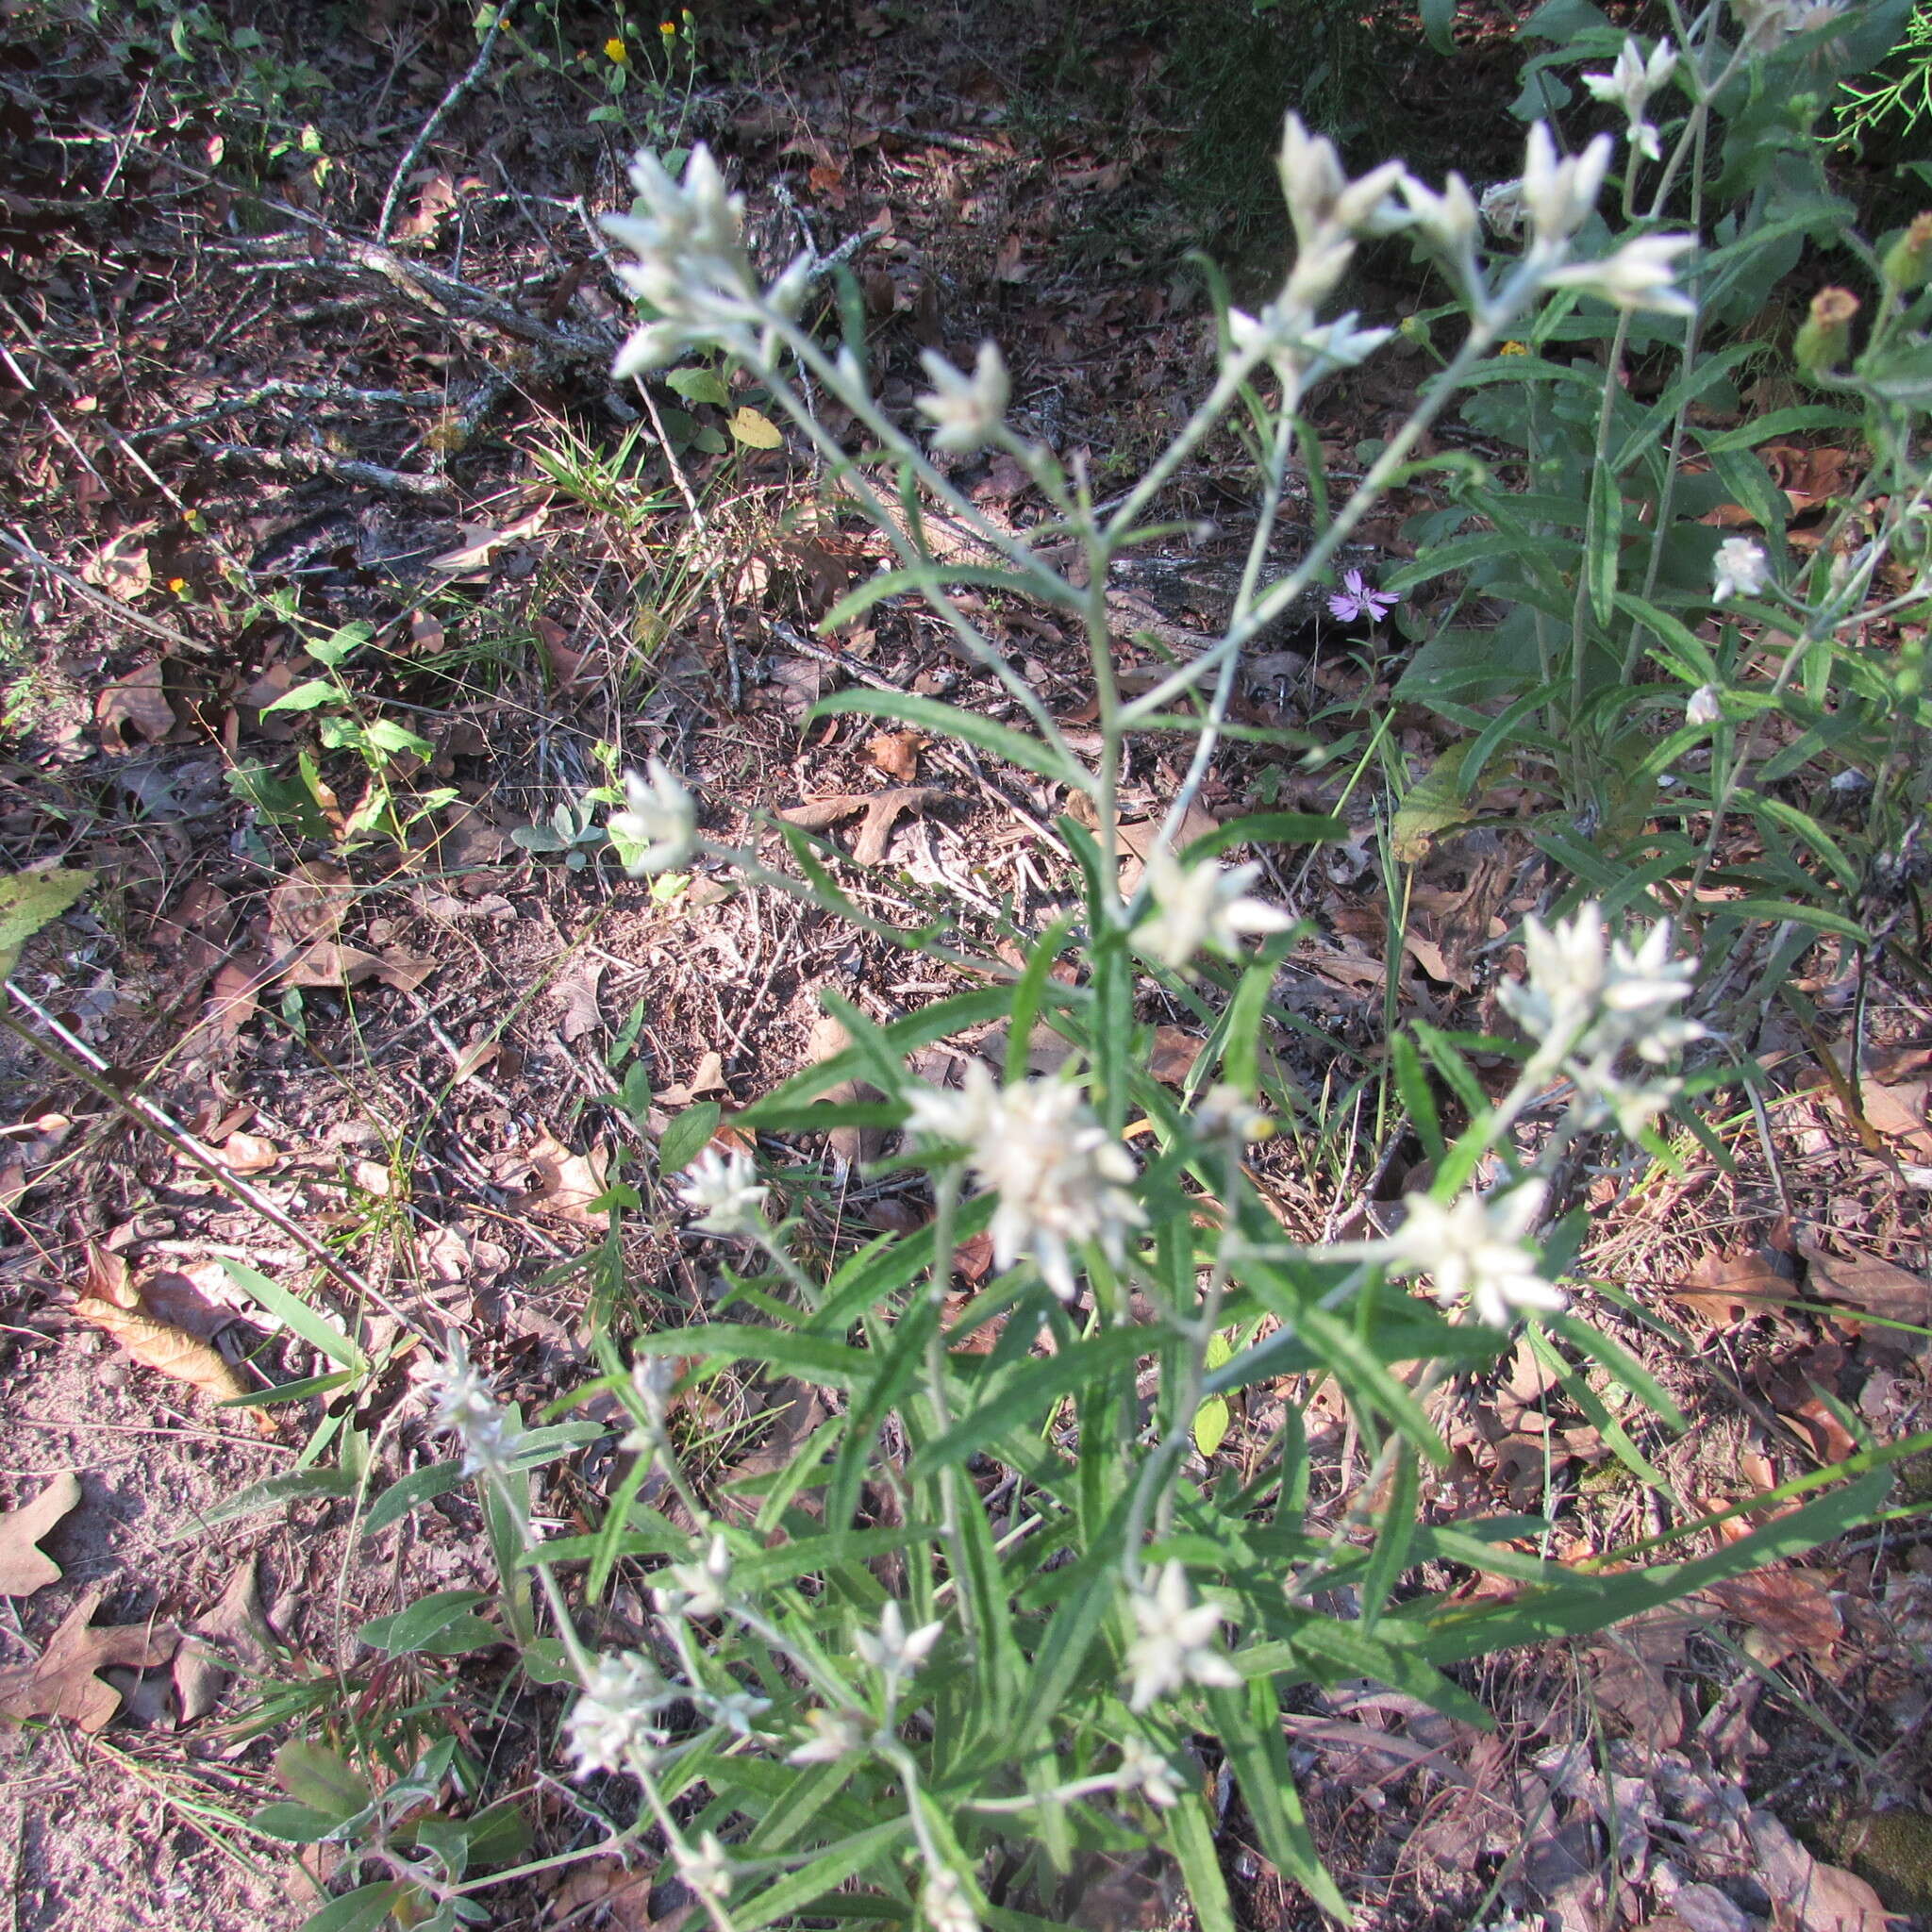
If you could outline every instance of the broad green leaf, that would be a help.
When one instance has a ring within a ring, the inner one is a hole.
[[[1453,29],[1457,10],[1457,0],[1421,0],[1420,16],[1425,36],[1436,52],[1447,57],[1454,52]]]
[[[262,1479],[201,1512],[198,1522],[201,1528],[211,1527],[274,1508],[297,1498],[322,1497],[339,1501],[354,1495],[359,1486],[354,1473],[341,1469],[318,1468],[287,1472]]]
[[[392,1657],[419,1652],[438,1656],[458,1656],[502,1641],[502,1630],[472,1613],[477,1605],[490,1601],[488,1592],[458,1589],[436,1591],[400,1611],[365,1622],[358,1631],[359,1641]]]
[[[341,625],[326,639],[308,641],[304,646],[306,653],[318,661],[332,668],[341,664],[375,636],[375,626],[367,621],[358,620]]]
[[[1437,834],[1467,822],[1472,815],[1460,780],[1460,769],[1470,748],[1469,741],[1459,741],[1441,752],[1427,774],[1408,789],[1395,813],[1391,832],[1391,848],[1395,858],[1407,865],[1421,863]]]
[[[368,1782],[342,1755],[325,1746],[297,1739],[282,1745],[274,1757],[276,1778],[296,1803],[328,1815],[336,1823],[352,1816],[369,1803],[372,1794]]]
[[[261,716],[275,712],[312,710],[324,704],[338,701],[341,695],[338,687],[330,679],[310,679],[293,687],[277,699],[261,708]]]
[[[362,1886],[329,1902],[302,1923],[300,1932],[375,1932],[391,1922],[391,1912],[417,1889],[406,1881],[393,1879]]]
[[[658,1163],[660,1174],[671,1174],[682,1172],[703,1152],[716,1131],[722,1116],[720,1103],[704,1101],[686,1108],[667,1124],[658,1144]]]
[[[257,1832],[285,1842],[308,1843],[322,1840],[342,1822],[341,1814],[324,1811],[304,1804],[288,1801],[275,1801],[260,1807],[250,1816],[248,1823]]]
[[[686,401],[725,408],[730,406],[730,395],[722,381],[710,372],[703,369],[688,368],[671,371],[665,379],[668,387]]]
[[[345,1369],[361,1372],[367,1369],[367,1360],[359,1347],[317,1309],[256,1269],[227,1257],[220,1257],[228,1276],[261,1307],[302,1340]]]
[[[1210,1395],[1199,1405],[1193,1423],[1193,1437],[1203,1457],[1211,1457],[1224,1441],[1231,1421],[1231,1411],[1226,1397],[1220,1395]],[[1204,1365],[1209,1372],[1224,1365],[1232,1357],[1232,1347],[1226,1333],[1218,1331],[1208,1338]]]
[[[807,1379],[845,1389],[865,1383],[876,1367],[871,1351],[847,1347],[812,1334],[731,1324],[708,1324],[639,1336],[632,1344],[635,1353],[773,1362]]]
[[[0,979],[11,974],[25,941],[70,908],[97,882],[93,872],[67,869],[0,875]]]
[[[436,1463],[408,1473],[385,1491],[370,1507],[362,1523],[361,1535],[366,1539],[379,1534],[421,1504],[459,1487],[465,1478],[461,1462],[454,1459]]]

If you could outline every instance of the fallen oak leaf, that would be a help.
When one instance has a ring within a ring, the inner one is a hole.
[[[122,1707],[122,1693],[94,1674],[106,1667],[149,1670],[170,1662],[179,1642],[174,1626],[136,1624],[93,1627],[90,1621],[108,1591],[104,1582],[85,1593],[50,1639],[41,1657],[32,1663],[0,1671],[0,1716],[22,1724],[37,1717],[68,1718],[89,1735],[102,1730]]]
[[[1835,1255],[1801,1240],[1796,1248],[1807,1265],[1810,1286],[1815,1298],[1835,1304],[1830,1319],[1835,1324],[1855,1326],[1861,1331],[1866,1347],[1884,1353],[1907,1355],[1924,1352],[1932,1342],[1924,1334],[1911,1331],[1932,1328],[1932,1281],[1872,1254]],[[1878,1318],[1868,1324],[1858,1319],[1861,1315]]]
[[[1779,1257],[1764,1248],[1726,1255],[1714,1251],[1698,1263],[1681,1282],[1667,1284],[1667,1291],[1700,1318],[1717,1326],[1726,1326],[1791,1300],[1794,1285],[1778,1265]]]
[[[1775,1666],[1793,1655],[1802,1655],[1828,1677],[1833,1677],[1832,1654],[1843,1632],[1843,1621],[1826,1588],[1814,1572],[1786,1564],[1776,1564],[1711,1585],[1701,1594],[1720,1605],[1725,1613],[1747,1624],[1746,1649],[1764,1665]]]
[[[260,1595],[257,1557],[251,1554],[236,1568],[217,1606],[187,1626],[173,1661],[172,1674],[181,1723],[191,1723],[213,1711],[236,1669],[256,1670],[265,1664],[274,1632]]]
[[[22,1598],[61,1579],[62,1568],[36,1546],[81,1501],[81,1485],[72,1471],[58,1474],[32,1501],[0,1516],[0,1594]]]
[[[515,1196],[513,1204],[519,1210],[550,1214],[582,1225],[603,1227],[606,1216],[589,1206],[606,1192],[605,1163],[601,1154],[580,1155],[571,1152],[546,1129],[529,1149],[516,1157],[516,1164],[535,1174],[537,1185]]]
[[[883,858],[892,830],[900,817],[908,810],[927,811],[952,796],[941,787],[906,785],[873,793],[842,794],[806,803],[781,811],[778,815],[782,821],[808,830],[822,831],[863,810],[864,818],[850,854],[856,864],[874,865]]]

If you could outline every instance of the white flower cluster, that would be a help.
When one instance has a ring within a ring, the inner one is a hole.
[[[762,1206],[769,1190],[756,1181],[756,1168],[748,1153],[735,1148],[726,1158],[709,1147],[685,1170],[680,1191],[687,1206],[701,1210],[693,1227],[720,1237],[754,1237],[765,1231]]]
[[[1541,1274],[1541,1257],[1529,1240],[1543,1208],[1546,1191],[1541,1182],[1529,1182],[1488,1196],[1465,1195],[1447,1208],[1422,1194],[1410,1200],[1403,1224],[1383,1247],[1384,1263],[1395,1274],[1429,1274],[1436,1300],[1445,1307],[1468,1304],[1478,1321],[1494,1327],[1508,1328],[1518,1310],[1560,1311],[1566,1305],[1564,1295]]]
[[[1774,46],[1786,39],[1835,22],[1846,11],[1850,0],[1733,0],[1733,9],[1744,29],[1747,43]]]
[[[627,772],[624,779],[627,808],[610,812],[606,826],[627,871],[634,876],[657,873],[687,863],[695,844],[696,809],[693,799],[678,778],[655,757],[648,761],[648,776]]]
[[[1669,1104],[1675,1084],[1654,1079],[1626,1083],[1616,1077],[1615,1063],[1627,1049],[1650,1066],[1660,1066],[1708,1029],[1676,1011],[1693,989],[1696,960],[1672,958],[1670,930],[1659,923],[1634,945],[1608,938],[1601,907],[1591,901],[1551,928],[1533,916],[1525,922],[1524,941],[1529,977],[1497,989],[1502,1006],[1540,1048],[1531,1064],[1567,1072],[1588,1105],[1607,1111],[1624,1133],[1635,1135]]]
[[[1149,851],[1145,873],[1154,909],[1135,928],[1136,942],[1144,954],[1174,970],[1182,972],[1203,947],[1227,958],[1238,958],[1242,938],[1289,930],[1294,922],[1280,908],[1247,894],[1247,889],[1262,873],[1257,862],[1228,869],[1212,861],[1188,866],[1161,845]]]
[[[1678,60],[1670,39],[1661,39],[1646,57],[1640,42],[1628,36],[1610,74],[1586,73],[1580,76],[1584,86],[1596,101],[1623,106],[1627,119],[1626,139],[1633,149],[1654,161],[1662,158],[1658,130],[1644,118],[1650,98],[1670,79]]]
[[[1236,1688],[1242,1680],[1219,1645],[1220,1613],[1211,1604],[1194,1604],[1181,1562],[1173,1559],[1164,1566],[1151,1589],[1139,1589],[1131,1604],[1139,1633],[1128,1647],[1125,1659],[1131,1683],[1128,1708],[1139,1713],[1190,1683],[1209,1688]]]
[[[854,1647],[861,1660],[879,1672],[892,1690],[914,1674],[931,1653],[944,1628],[941,1621],[932,1622],[908,1633],[897,1599],[889,1599],[883,1608],[878,1633],[860,1631],[854,1636]]]
[[[675,1692],[646,1657],[631,1651],[603,1655],[565,1722],[568,1751],[579,1778],[600,1772],[623,1774],[650,1765],[655,1752],[668,1740],[668,1733],[654,1723],[656,1713],[674,1699]]]
[[[1721,604],[1737,595],[1757,596],[1763,591],[1769,579],[1769,558],[1763,547],[1748,539],[1731,537],[1718,546],[1713,561],[1713,580],[1712,602]]]
[[[943,357],[929,349],[922,355],[922,364],[935,390],[916,398],[916,408],[936,425],[930,441],[937,449],[958,455],[972,454],[992,439],[1003,423],[1010,393],[1009,377],[997,345],[988,340],[980,344],[974,372],[969,375],[953,367]]]
[[[1128,1231],[1144,1224],[1144,1212],[1126,1189],[1138,1173],[1126,1149],[1091,1116],[1079,1086],[1062,1077],[1024,1080],[1000,1089],[982,1061],[973,1060],[960,1091],[925,1089],[912,1096],[908,1125],[931,1140],[964,1144],[973,1173],[1000,1198],[990,1228],[997,1266],[1004,1271],[1027,1254],[1058,1298],[1070,1303],[1077,1296],[1073,1249],[1092,1241],[1118,1265]]]
[[[722,174],[707,146],[700,142],[690,156],[681,185],[648,153],[639,155],[628,172],[636,195],[631,213],[604,216],[601,225],[637,258],[616,270],[625,286],[658,311],[621,349],[612,372],[619,380],[665,365],[693,346],[717,343],[745,354],[753,349],[761,314],[760,295],[742,242],[743,198],[727,193]],[[773,291],[768,301],[782,309],[794,305],[803,292],[806,264],[801,257]]]
[[[450,1344],[445,1360],[431,1367],[422,1379],[435,1401],[435,1424],[458,1436],[464,1453],[463,1473],[501,1476],[508,1474],[518,1438],[505,1410],[497,1404],[488,1383],[470,1361],[466,1345],[459,1340]]]
[[[964,1883],[950,1870],[941,1866],[930,1874],[922,1891],[921,1907],[931,1932],[980,1932],[980,1923],[968,1896]]]

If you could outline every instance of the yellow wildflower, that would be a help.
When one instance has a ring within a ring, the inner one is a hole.
[[[629,55],[626,43],[623,39],[613,36],[605,42],[604,52],[609,62],[624,68],[629,64]]]

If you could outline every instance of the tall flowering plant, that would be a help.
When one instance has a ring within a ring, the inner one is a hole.
[[[1310,1246],[1290,1241],[1252,1169],[1286,1095],[1262,1076],[1274,976],[1296,924],[1218,850],[1280,833],[1279,819],[1225,826],[1208,852],[1180,838],[1223,739],[1244,647],[1322,578],[1467,383],[1488,393],[1500,351],[1581,312],[1690,345],[1726,258],[1639,175],[1689,167],[1737,76],[1819,27],[1754,2],[1726,38],[1714,9],[1584,78],[1623,125],[1569,147],[1541,121],[1528,129],[1520,178],[1479,196],[1458,175],[1429,184],[1392,160],[1351,179],[1331,144],[1289,117],[1277,162],[1296,246],[1272,300],[1218,311],[1213,369],[1199,405],[1134,486],[1102,508],[1085,474],[1011,422],[1012,373],[991,342],[963,369],[930,354],[914,427],[874,395],[861,337],[821,338],[809,258],[764,286],[741,241],[742,201],[702,148],[678,178],[641,158],[633,210],[608,222],[644,314],[617,368],[638,377],[697,347],[747,366],[892,547],[897,562],[831,614],[842,624],[881,597],[914,591],[1011,698],[1012,724],[889,692],[841,691],[818,709],[891,716],[1002,757],[1085,802],[1059,828],[1082,873],[1083,902],[1011,967],[942,930],[899,931],[844,893],[800,837],[791,872],[713,840],[684,779],[658,763],[630,779],[609,835],[633,871],[717,866],[975,974],[975,987],[882,1027],[841,1005],[852,1044],[738,1116],[745,1135],[791,1136],[859,1122],[899,1135],[895,1158],[929,1189],[930,1221],[828,1265],[796,1241],[782,1175],[745,1150],[702,1155],[675,1190],[692,1233],[719,1243],[731,1307],[675,1332],[599,1336],[598,1396],[623,1406],[626,1473],[589,1534],[544,1535],[528,1511],[529,1433],[461,1357],[436,1374],[437,1416],[492,1504],[509,1568],[541,1587],[525,1654],[573,1690],[552,1741],[558,1765],[605,1822],[573,1856],[655,1860],[718,1932],[861,1913],[957,1932],[1063,1921],[1091,1853],[1152,1840],[1178,1862],[1202,1932],[1236,1924],[1215,1838],[1224,1773],[1267,1858],[1338,1919],[1349,1908],[1302,1815],[1280,1707],[1295,1688],[1368,1674],[1473,1723],[1486,1717],[1453,1668],[1488,1650],[1603,1624],[1835,1533],[1876,1505],[1885,1456],[1734,1541],[1693,1523],[1581,1574],[1545,1558],[1517,1522],[1434,1522],[1422,1503],[1454,1376],[1493,1362],[1520,1326],[1620,1385],[1666,1429],[1683,1419],[1641,1365],[1570,1311],[1568,1178],[1582,1150],[1643,1138],[1707,1079],[1680,1061],[1716,1049],[1684,924],[1624,919],[1574,892],[1521,928],[1524,970],[1501,991],[1516,1034],[1480,1073],[1457,1040],[1424,1027],[1388,1041],[1389,1081],[1435,1177],[1372,1238]],[[1364,239],[1407,235],[1453,291],[1460,335],[1415,408],[1290,569],[1270,573],[1305,397],[1391,336],[1332,305]],[[1255,525],[1232,613],[1212,645],[1131,694],[1118,679],[1106,590],[1114,560],[1149,537],[1178,468],[1238,408],[1257,431]],[[810,1434],[749,1493],[719,1495],[685,1465],[673,1418],[679,1394],[720,1374],[777,1375],[818,1395]],[[1051,607],[1086,637],[1098,750],[1084,756],[957,592],[963,571],[924,545],[923,512],[937,509],[981,548],[972,579]],[[1189,704],[1190,756],[1141,875],[1123,885],[1118,802],[1135,735],[1172,728]],[[1150,983],[1197,1001],[1217,1024],[1184,1099],[1151,1078],[1136,1003]],[[1299,1404],[1308,1376],[1342,1391],[1367,1462],[1317,1517]],[[936,458],[992,449],[1019,463],[1051,508],[1042,528],[1018,532],[988,517]],[[1201,1454],[1206,1407],[1260,1388],[1282,1393],[1282,1423],[1236,1476]],[[1002,1021],[1007,1055],[941,1089],[907,1070],[918,1049]],[[1765,548],[1735,538],[1711,550],[1708,600],[1731,608],[1776,594]],[[1381,623],[1432,566],[1426,548],[1414,572],[1334,591],[1336,615]],[[403,1879],[453,1925],[483,1885],[414,1859]],[[986,1234],[995,1272],[961,1320],[950,1316],[959,1247]],[[1918,241],[1886,257],[1893,318],[1926,281]],[[1510,1588],[1466,1602],[1424,1581],[1423,1564],[1492,1574]],[[621,1629],[597,1608],[620,1566],[637,1566],[641,1611]],[[1071,1047],[1059,1073],[1031,1075],[1026,1045],[1043,1023]],[[827,428],[816,397],[834,397],[869,446],[862,461]],[[1695,696],[1702,733],[1732,702],[1713,663]],[[1625,607],[1586,569],[1577,608]],[[1646,606],[1633,615],[1685,652],[1682,634]],[[861,1079],[880,1100],[824,1099]],[[1573,688],[1553,664],[1539,704]]]

